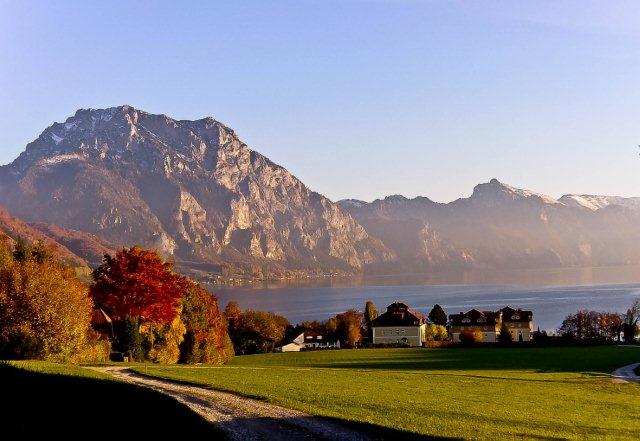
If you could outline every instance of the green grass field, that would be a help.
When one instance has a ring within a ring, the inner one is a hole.
[[[20,362],[0,362],[0,388],[4,405],[0,422],[0,439],[109,439],[132,438],[146,439],[157,437],[164,440],[168,436],[185,436],[212,439],[224,439],[222,435],[204,420],[184,406],[171,398],[150,390],[113,380],[109,376],[80,367],[33,361]]]
[[[640,384],[613,384],[607,375],[614,369],[640,360],[640,347],[600,346],[595,347],[543,348],[411,349],[350,350],[259,355],[236,357],[225,367],[148,366],[136,368],[139,372],[170,379],[192,382],[247,395],[260,397],[272,402],[318,415],[397,429],[427,436],[472,439],[537,438],[550,439],[638,439],[640,432]]]

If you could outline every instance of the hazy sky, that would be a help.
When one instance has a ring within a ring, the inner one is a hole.
[[[247,144],[293,172],[309,186],[333,199],[351,197],[369,200],[389,194],[425,195],[441,202],[469,195],[474,185],[494,177],[510,184],[557,196],[569,192],[640,195],[640,2],[486,1],[239,1],[198,3],[126,1],[33,2],[0,0],[0,164],[12,161],[48,124],[66,119],[79,108],[98,108],[124,104],[182,119],[212,116],[235,129]]]

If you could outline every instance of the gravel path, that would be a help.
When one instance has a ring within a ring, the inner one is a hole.
[[[615,383],[619,383],[640,382],[640,376],[636,375],[634,370],[640,366],[640,363],[636,363],[631,365],[625,366],[617,369],[612,372],[612,381]]]
[[[90,368],[98,371],[109,374],[121,380],[155,390],[171,397],[184,404],[211,423],[222,429],[231,440],[319,440],[366,441],[368,437],[358,432],[301,412],[287,409],[267,403],[202,387],[188,385],[140,375],[124,367],[110,366]]]

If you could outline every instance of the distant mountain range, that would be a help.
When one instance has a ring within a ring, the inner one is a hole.
[[[635,264],[640,263],[640,198],[624,198],[607,196],[567,195],[557,199],[527,190],[518,189],[493,179],[487,183],[477,185],[470,197],[444,204],[422,197],[411,199],[396,195],[369,203],[352,199],[337,202],[349,213],[373,236],[378,238],[398,256],[397,264],[406,271],[423,271],[446,268],[547,268],[571,266],[602,266]]]
[[[18,219],[0,210],[0,219],[11,219],[0,226],[10,236],[22,235],[45,238],[82,261],[93,266],[104,252],[136,244],[157,249],[187,271],[206,272],[233,271],[256,277],[361,272],[424,272],[453,268],[531,268],[594,265],[640,264],[640,198],[582,195],[568,195],[556,199],[494,181],[476,186],[471,196],[442,205],[424,197],[391,196],[370,203],[347,199],[336,203],[309,189],[288,171],[245,145],[232,130],[210,117],[190,122],[152,114],[126,106],[106,109],[82,109],[63,123],[56,123],[44,130],[13,163],[0,167],[0,203]]]

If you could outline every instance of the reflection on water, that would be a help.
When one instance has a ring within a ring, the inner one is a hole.
[[[441,304],[448,313],[455,313],[473,308],[494,309],[509,305],[533,310],[535,326],[550,330],[557,328],[566,315],[580,309],[591,309],[624,312],[640,294],[640,267],[616,267],[612,268],[575,268],[555,270],[515,271],[504,272],[494,271],[478,271],[456,274],[397,276],[369,276],[347,279],[330,279],[262,284],[253,287],[215,289],[222,304],[235,299],[243,309],[269,310],[284,315],[293,323],[316,319],[322,320],[350,308],[362,309],[365,301],[371,298],[380,311],[394,301],[403,301],[426,314],[435,303]]]

